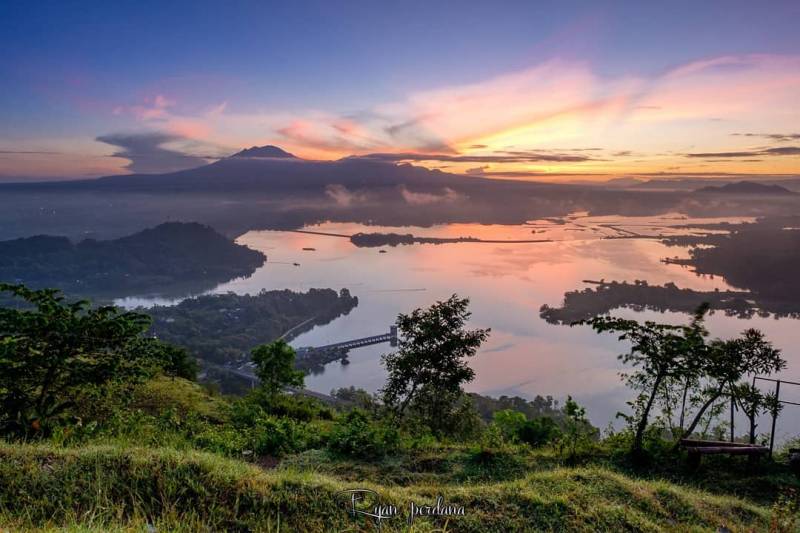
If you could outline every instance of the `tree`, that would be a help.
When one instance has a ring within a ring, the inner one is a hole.
[[[298,387],[304,387],[304,372],[294,369],[296,355],[293,348],[282,339],[256,347],[251,353],[253,362],[256,366],[256,374],[260,380],[262,390],[271,396],[278,394],[287,386]]]
[[[31,290],[22,285],[0,284],[0,290],[24,301],[20,308],[0,307],[0,432],[23,434],[46,429],[49,423],[75,405],[75,400],[86,387],[105,385],[116,380],[134,380],[151,374],[155,365],[152,354],[141,349],[141,334],[150,326],[148,315],[132,312],[124,312],[112,305],[92,309],[87,301],[67,303],[59,292],[53,289]]]
[[[703,325],[704,317],[708,310],[708,305],[703,305],[698,309],[689,325],[678,325],[660,324],[650,321],[641,324],[637,321],[607,316],[597,316],[585,322],[598,332],[622,332],[618,339],[630,341],[631,345],[630,352],[618,356],[622,362],[638,369],[627,377],[628,384],[642,392],[636,401],[631,403],[635,410],[632,420],[634,428],[634,438],[631,451],[635,457],[640,457],[643,452],[644,437],[650,414],[660,390],[670,378],[679,378],[691,381],[697,361],[701,360],[707,350],[705,339],[707,332]]]
[[[750,375],[769,375],[785,368],[786,362],[781,356],[780,350],[775,348],[766,339],[763,333],[755,329],[747,329],[739,338],[727,340],[717,339],[711,343],[702,361],[701,369],[703,374],[708,381],[708,385],[702,393],[705,399],[690,425],[684,431],[681,438],[687,438],[693,433],[707,409],[726,393],[736,397],[736,384],[742,377]]]
[[[142,347],[151,350],[153,359],[160,362],[161,369],[166,376],[174,377],[178,377],[194,381],[196,378],[198,367],[197,361],[189,355],[187,350],[183,347],[177,346],[160,341],[156,339],[145,339],[147,345]]]
[[[775,405],[780,405],[777,401],[775,394],[771,393],[764,394],[759,388],[750,383],[743,382],[732,387],[733,397],[748,419],[749,425],[749,444],[755,444],[757,423],[756,422],[757,417],[763,413],[771,413]]]
[[[474,379],[474,371],[467,365],[467,359],[475,355],[478,349],[488,336],[490,329],[465,330],[465,325],[471,314],[468,310],[469,300],[454,295],[445,301],[440,301],[425,309],[416,309],[410,314],[399,314],[396,324],[401,335],[398,350],[382,357],[388,376],[386,384],[381,393],[385,405],[397,415],[402,416],[411,408],[433,432],[443,432],[457,409],[463,409],[467,403],[461,386]]]
[[[569,449],[569,458],[574,458],[576,454],[577,448],[579,443],[587,439],[589,431],[592,427],[586,416],[586,409],[573,400],[569,395],[564,405],[565,423],[564,438]]]

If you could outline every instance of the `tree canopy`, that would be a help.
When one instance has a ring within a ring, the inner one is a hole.
[[[447,300],[437,302],[426,309],[416,309],[410,314],[400,314],[396,322],[400,336],[397,352],[384,355],[382,359],[388,373],[386,385],[381,391],[384,403],[393,412],[403,416],[411,407],[433,431],[441,431],[458,408],[470,403],[463,393],[462,386],[474,379],[474,372],[468,365],[467,360],[476,354],[477,350],[489,335],[490,329],[466,329],[465,325],[472,314],[468,311],[469,300],[453,295]]]
[[[3,432],[26,433],[42,429],[73,405],[78,394],[87,387],[101,386],[115,380],[134,380],[153,373],[162,364],[158,360],[160,352],[152,344],[156,340],[143,338],[141,334],[149,327],[150,319],[144,314],[124,311],[112,306],[92,308],[87,301],[67,302],[56,289],[31,290],[22,285],[0,284],[0,291],[24,300],[23,308],[0,308],[0,428]]]
[[[755,417],[759,412],[774,409],[774,399],[738,382],[747,377],[773,374],[785,368],[786,364],[779,349],[775,349],[760,330],[746,329],[738,338],[709,340],[704,321],[708,308],[707,304],[699,307],[689,325],[660,324],[650,321],[644,323],[605,315],[596,317],[581,323],[589,325],[598,332],[618,332],[620,339],[630,343],[630,351],[619,356],[621,361],[635,369],[632,373],[624,375],[628,385],[639,392],[638,398],[629,403],[635,410],[628,418],[634,428],[632,451],[635,456],[642,455],[644,438],[654,406],[661,404],[660,416],[669,419],[669,429],[677,436],[676,442],[693,434],[703,419],[713,420],[714,407],[722,397],[727,397],[741,407],[750,420],[750,439],[754,441]],[[670,420],[677,409],[680,422],[676,428]],[[691,420],[685,427],[684,420]]]
[[[279,339],[270,343],[259,346],[252,350],[252,360],[256,367],[256,373],[260,380],[262,390],[269,395],[279,394],[286,386],[302,387],[304,383],[304,372],[294,369],[296,355],[293,348],[283,340]]]

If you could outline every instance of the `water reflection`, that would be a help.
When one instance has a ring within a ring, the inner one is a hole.
[[[654,285],[673,282],[682,287],[705,291],[730,288],[721,278],[699,277],[683,267],[662,264],[661,259],[687,253],[685,249],[664,246],[658,240],[643,238],[603,238],[625,235],[625,230],[644,236],[686,233],[687,219],[672,216],[639,218],[579,217],[564,221],[538,221],[522,226],[500,226],[456,224],[426,228],[386,228],[353,224],[326,224],[310,228],[316,231],[349,235],[360,232],[411,233],[418,236],[454,237],[467,236],[497,240],[529,239],[533,228],[536,236],[553,242],[517,244],[474,243],[428,244],[378,248],[357,248],[346,238],[293,232],[263,231],[245,233],[237,242],[267,252],[268,262],[251,276],[218,286],[213,292],[253,293],[263,289],[349,288],[360,300],[359,306],[348,315],[293,340],[295,346],[324,344],[384,332],[396,315],[450,296],[454,293],[471,298],[472,325],[492,328],[491,338],[472,363],[477,377],[468,389],[484,394],[532,396],[539,394],[563,398],[569,393],[585,404],[594,423],[604,427],[632,396],[620,381],[617,357],[622,348],[614,336],[600,336],[587,328],[549,325],[538,317],[541,304],[559,305],[565,292],[582,286],[585,279],[628,281],[643,279]],[[308,377],[307,387],[324,392],[353,384],[375,392],[385,381],[379,357],[389,346],[385,344],[352,351],[348,366],[329,365],[323,374]],[[789,364],[787,379],[800,376],[800,361],[792,350],[800,338],[797,321],[760,318],[744,321],[717,313],[709,318],[708,325],[713,336],[734,336],[747,327],[761,328],[784,352]],[[618,314],[645,316],[663,321],[685,322],[685,314],[623,311]],[[784,435],[800,432],[789,406],[778,429]]]

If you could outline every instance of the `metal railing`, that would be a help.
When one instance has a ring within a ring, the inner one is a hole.
[[[781,384],[800,386],[800,383],[791,381],[762,377],[757,375],[753,377],[753,388],[757,380],[775,383],[775,396],[777,403],[782,404],[799,406],[800,403],[780,399]],[[778,410],[773,410],[772,417],[770,437],[769,454],[770,458],[772,457],[774,445],[776,426],[777,419],[779,414]],[[731,434],[733,434],[733,418],[731,418],[732,423],[731,430]]]

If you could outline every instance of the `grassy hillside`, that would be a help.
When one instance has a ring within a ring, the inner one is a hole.
[[[465,394],[460,385],[473,377],[465,362],[489,332],[464,329],[468,301],[455,297],[397,319],[404,336],[395,353],[383,359],[389,375],[381,397],[353,388],[333,392],[326,402],[286,391],[287,384],[297,384],[294,353],[281,342],[262,346],[253,355],[262,382],[243,396],[223,396],[214,388],[178,376],[191,377],[183,352],[143,335],[148,324],[142,315],[65,304],[51,291],[33,291],[17,286],[5,288],[37,305],[35,309],[0,309],[0,531],[268,531],[492,531],[766,531],[784,533],[797,531],[800,483],[781,456],[755,464],[742,457],[711,456],[691,468],[676,445],[676,429],[660,420],[603,433],[590,424],[584,408],[568,396],[562,405],[550,397],[493,399]],[[778,357],[768,344],[756,342],[757,354]],[[669,337],[670,345],[687,346],[692,339]],[[424,512],[412,522],[408,516],[415,507]],[[656,331],[648,339],[665,337]]]
[[[330,473],[316,473],[314,454],[272,470],[198,451],[110,446],[88,446],[72,450],[48,445],[0,445],[0,450],[0,522],[11,529],[38,530],[65,528],[77,531],[141,530],[176,531],[228,530],[279,531],[372,531],[372,523],[350,518],[336,492],[354,487],[354,483]],[[449,522],[418,518],[411,531],[716,531],[722,525],[733,531],[767,530],[770,511],[766,507],[734,497],[717,495],[666,482],[635,479],[599,466],[570,467],[549,466],[504,480],[457,484],[433,473],[424,481],[403,484],[401,480],[358,482],[358,488],[370,488],[404,512],[411,502],[431,502],[439,495],[466,508],[465,517],[453,517]],[[407,530],[403,517],[383,521],[384,531]]]

